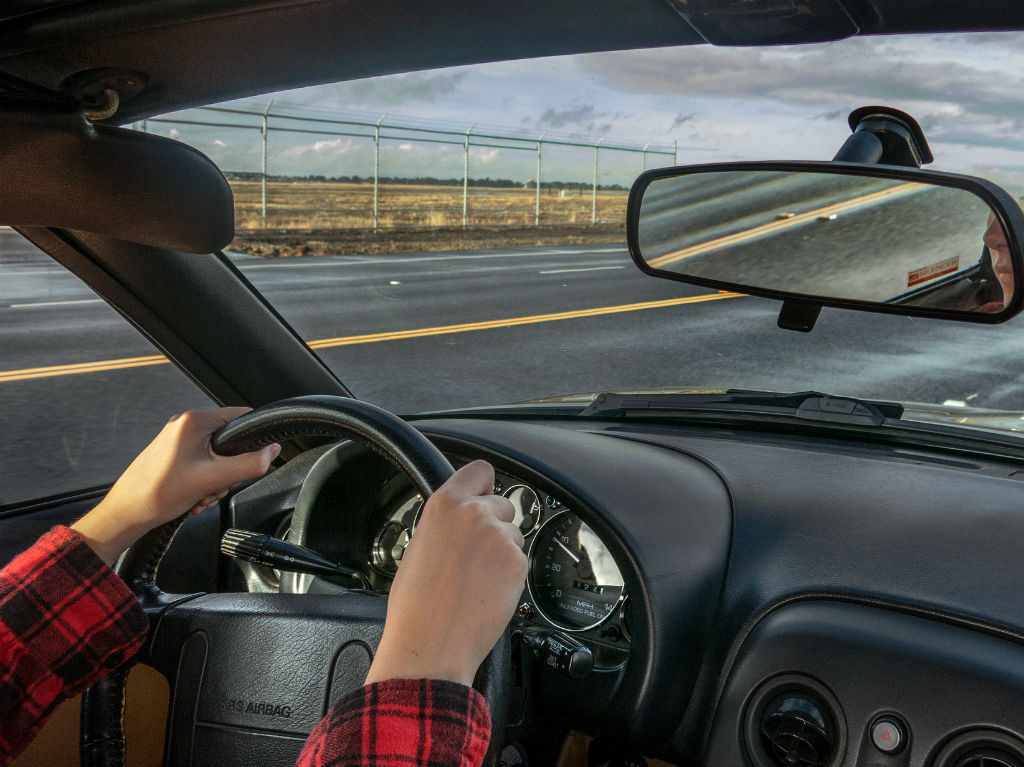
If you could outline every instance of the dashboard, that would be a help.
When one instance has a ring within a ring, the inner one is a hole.
[[[590,419],[422,419],[416,424],[456,465],[481,457],[496,466],[496,491],[512,500],[531,564],[513,631],[558,634],[588,649],[594,664],[578,678],[540,662],[522,669],[520,708],[508,733],[539,751],[572,728],[614,740],[633,750],[681,764],[969,767],[1024,767],[1024,601],[1019,599],[1024,521],[1020,463],[993,456],[842,439],[834,434],[640,424]],[[357,445],[342,443],[307,452],[232,499],[233,524],[269,527],[284,524],[290,538],[367,574],[375,591],[385,592],[415,527],[420,498],[389,463]],[[250,571],[244,577],[247,590],[342,590],[350,585]]]

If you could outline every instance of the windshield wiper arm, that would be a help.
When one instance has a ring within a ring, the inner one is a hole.
[[[581,412],[581,416],[603,416],[624,415],[630,412],[672,411],[677,412],[725,411],[783,415],[809,420],[864,425],[879,426],[887,419],[900,419],[904,407],[897,403],[864,400],[834,396],[818,392],[779,393],[737,390],[730,390],[724,393],[706,394],[632,394],[608,393],[600,394]]]

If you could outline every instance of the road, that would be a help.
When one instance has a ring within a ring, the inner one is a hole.
[[[343,256],[271,261],[233,255],[242,270],[357,395],[400,412],[499,403],[573,392],[676,386],[812,389],[871,398],[927,402],[962,401],[979,407],[1024,409],[1024,341],[1020,319],[996,327],[826,310],[810,335],[777,329],[778,302],[746,297],[721,297],[705,290],[645,276],[633,267],[624,246],[602,245],[392,256]],[[108,481],[140,449],[171,412],[206,404],[203,397],[173,365],[115,361],[153,357],[153,348],[87,288],[9,231],[0,230],[0,406],[5,439],[0,455],[3,478],[0,502]]]

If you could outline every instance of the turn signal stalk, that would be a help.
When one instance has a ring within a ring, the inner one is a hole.
[[[332,562],[321,555],[307,548],[263,534],[233,528],[226,531],[222,539],[220,547],[221,552],[227,556],[266,566],[277,570],[323,576],[347,576],[359,582],[361,588],[370,589],[371,585],[363,574],[353,569]]]

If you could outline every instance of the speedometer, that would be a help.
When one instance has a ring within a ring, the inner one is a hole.
[[[563,629],[579,631],[594,627],[606,619],[614,610],[623,591],[623,578],[610,553],[591,528],[571,512],[563,512],[551,518],[539,531],[530,552],[529,587],[538,611],[553,624]]]

